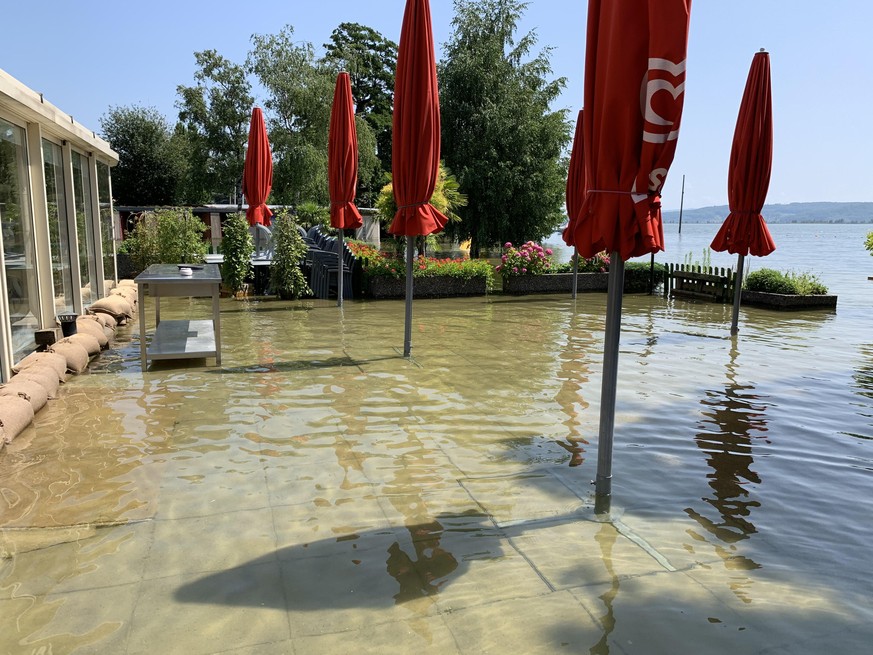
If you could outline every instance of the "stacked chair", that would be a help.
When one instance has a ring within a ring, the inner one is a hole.
[[[321,299],[328,299],[332,296],[336,298],[338,285],[338,275],[343,274],[343,299],[349,299],[353,298],[352,279],[352,271],[354,264],[354,256],[344,243],[343,248],[342,266],[340,267],[337,255],[339,244],[338,238],[325,236],[318,226],[314,226],[305,234],[304,239],[309,247],[305,262],[309,275],[309,284],[315,296]]]

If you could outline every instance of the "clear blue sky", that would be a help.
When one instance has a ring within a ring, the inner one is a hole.
[[[676,158],[665,186],[664,208],[679,208],[682,175],[686,177],[684,207],[692,208],[725,203],[727,166],[738,108],[752,56],[762,46],[772,54],[775,146],[769,203],[820,201],[873,201],[873,55],[868,44],[873,6],[868,0],[832,0],[826,3],[803,0],[693,0],[686,99]],[[99,131],[99,119],[111,105],[151,105],[175,122],[176,85],[193,83],[194,52],[211,48],[241,64],[250,48],[250,35],[276,33],[284,24],[293,24],[297,38],[321,46],[340,22],[359,22],[397,42],[405,0],[321,0],[314,2],[267,0],[249,2],[170,0],[131,2],[45,0],[41,3],[7,0],[3,12],[4,29],[0,44],[0,67],[89,128]],[[567,108],[574,120],[582,101],[584,52],[587,2],[576,0],[531,0],[518,32],[536,30],[540,46],[551,46],[553,73],[567,78],[567,87],[556,108]],[[431,0],[434,34],[438,49],[451,33],[453,3],[449,0]],[[34,19],[44,21],[36,32],[28,32],[23,27]]]

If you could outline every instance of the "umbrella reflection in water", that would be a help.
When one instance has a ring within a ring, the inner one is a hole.
[[[711,543],[729,571],[743,571],[761,568],[758,563],[738,552],[737,545],[758,531],[751,519],[752,510],[760,506],[748,485],[759,485],[761,480],[757,472],[753,470],[753,442],[766,434],[767,426],[763,413],[766,407],[753,392],[754,386],[736,382],[736,360],[737,352],[735,346],[731,351],[731,361],[728,367],[728,383],[724,390],[706,391],[707,397],[700,402],[705,408],[700,426],[701,430],[695,438],[696,444],[705,454],[712,471],[708,477],[713,496],[701,499],[707,504],[701,509],[688,508],[684,511],[701,526],[705,532],[688,531],[692,538],[699,542]],[[732,578],[731,589],[743,602],[751,602],[744,590],[751,582],[747,577]],[[706,516],[712,508],[717,512],[717,517]]]

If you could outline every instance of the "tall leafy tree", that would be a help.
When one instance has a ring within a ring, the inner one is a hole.
[[[179,150],[171,140],[170,128],[166,118],[154,108],[138,106],[111,107],[100,119],[102,135],[119,155],[119,165],[113,170],[112,179],[113,193],[118,204],[156,206],[177,204],[178,200],[177,190],[184,177],[185,165]]]
[[[364,117],[375,134],[378,156],[384,171],[391,172],[391,145],[393,96],[398,45],[372,28],[355,23],[343,22],[332,32],[329,43],[325,44],[325,59],[338,70],[344,70],[350,74],[353,97],[357,114]]]
[[[552,111],[550,107],[565,86],[565,78],[548,80],[552,73],[548,48],[531,57],[537,39],[533,31],[516,40],[517,24],[527,4],[518,0],[454,0],[453,32],[445,48],[439,71],[442,126],[442,155],[456,175],[469,204],[458,211],[463,220],[446,228],[458,238],[471,238],[471,254],[478,255],[480,249],[507,241],[515,243],[541,238],[553,232],[565,218],[562,209],[566,175],[564,151],[570,141],[570,126],[566,118],[566,110]]]
[[[264,103],[273,152],[277,161],[274,167],[272,197],[278,202],[293,204],[307,200],[325,204],[329,201],[327,178],[327,160],[329,121],[335,81],[335,76],[331,68],[316,56],[313,45],[309,42],[293,41],[293,26],[288,25],[275,35],[253,35],[252,40],[253,47],[247,58],[247,66],[269,93]]]
[[[197,68],[194,75],[196,85],[190,86],[177,86],[179,117],[182,127],[179,133],[187,140],[191,173],[185,195],[189,201],[210,200],[233,202],[238,198],[251,113],[254,102],[245,69],[221,56],[214,49],[194,53]]]

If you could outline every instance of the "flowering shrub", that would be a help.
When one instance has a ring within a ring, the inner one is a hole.
[[[586,258],[580,257],[578,269],[579,273],[604,272],[609,272],[610,256],[604,251],[590,258]],[[573,268],[573,260],[559,265],[553,266],[553,272],[572,272]]]
[[[504,252],[501,258],[501,263],[495,268],[504,278],[522,275],[537,275],[547,273],[559,273],[572,272],[573,268],[572,261],[567,263],[559,264],[554,263],[551,258],[553,251],[532,241],[529,241],[516,249],[510,242],[504,243]],[[579,257],[579,273],[596,272],[607,272],[609,267],[610,259],[606,252],[602,252],[589,259]]]
[[[532,241],[528,241],[516,249],[510,242],[504,243],[504,251],[501,257],[501,263],[494,269],[505,278],[520,275],[536,275],[550,272],[552,268],[552,249],[545,249],[540,245]]]
[[[413,263],[413,278],[444,276],[465,279],[484,277],[489,288],[493,277],[493,269],[486,260],[419,257]],[[405,277],[406,265],[405,260],[400,256],[379,251],[371,245],[355,241],[348,241],[348,247],[361,263],[364,275],[369,277],[382,276],[401,278]]]

